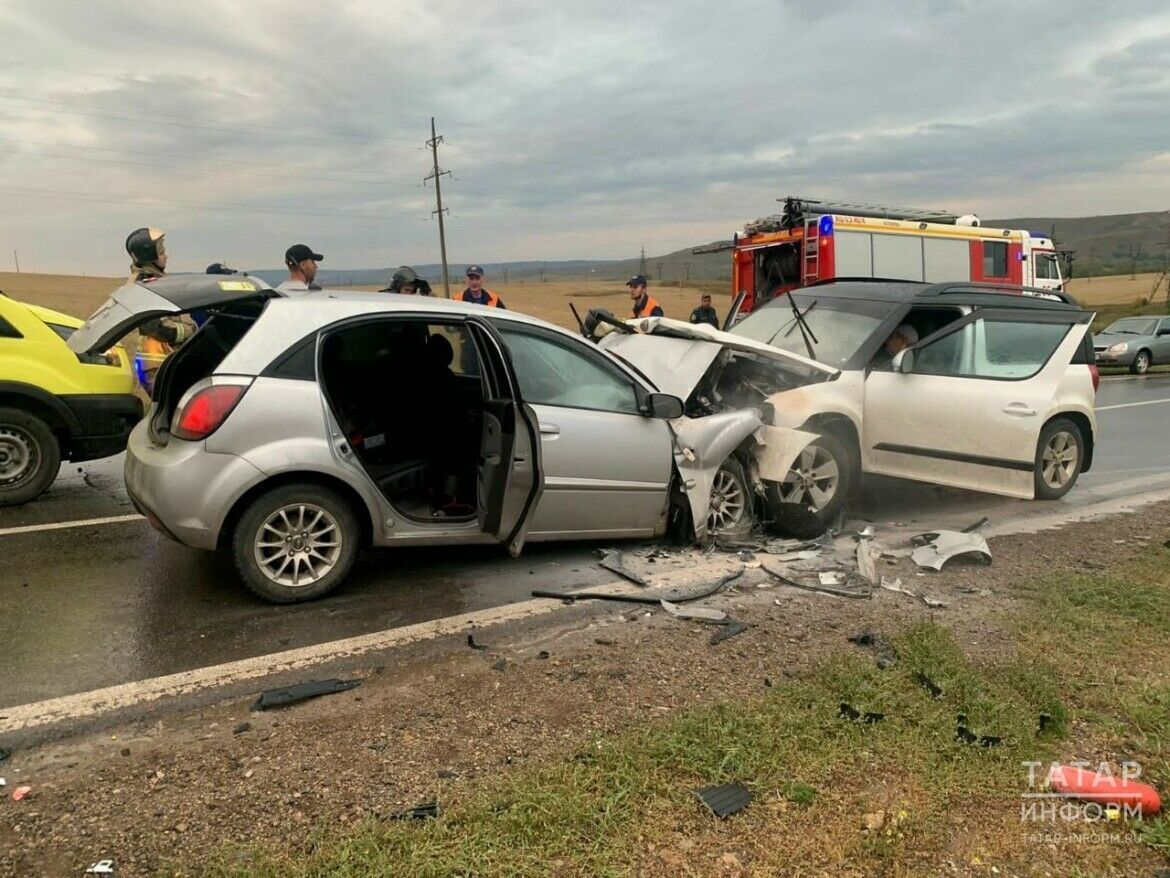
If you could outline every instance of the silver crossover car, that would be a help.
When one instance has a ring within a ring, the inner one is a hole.
[[[558,327],[512,312],[431,298],[329,292],[284,298],[255,277],[190,275],[124,285],[68,342],[75,351],[99,350],[147,321],[198,309],[211,315],[197,333],[166,361],[156,377],[152,410],[130,435],[125,468],[126,485],[135,505],[158,531],[192,548],[230,550],[245,585],[266,600],[292,602],[320,596],[344,580],[361,546],[503,544],[515,555],[527,540],[646,538],[674,531],[682,539],[749,528],[768,516],[767,482],[784,478],[813,434],[776,426],[765,398],[788,386],[833,380],[837,370],[747,339],[654,338],[641,366]],[[684,413],[683,403],[701,384],[702,406]]]

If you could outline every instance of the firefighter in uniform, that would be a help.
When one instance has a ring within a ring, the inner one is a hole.
[[[647,293],[647,281],[644,275],[637,275],[629,279],[626,284],[630,291],[630,296],[633,303],[633,316],[636,318],[664,316],[664,311],[658,302]]]
[[[710,294],[702,294],[700,305],[693,310],[688,321],[693,324],[707,324],[717,329],[719,328],[718,314],[712,305],[712,298]]]
[[[469,265],[466,270],[468,286],[461,295],[461,301],[505,309],[502,299],[493,291],[483,287],[483,280],[484,272],[481,266],[475,265]]]
[[[161,318],[149,321],[139,328],[140,336],[135,364],[140,382],[148,393],[152,392],[155,375],[164,360],[191,335],[189,327],[181,321]],[[148,283],[164,276],[167,259],[165,247],[165,232],[155,228],[139,228],[131,233],[126,240],[126,250],[131,259],[130,282]]]
[[[378,291],[410,295],[432,295],[429,283],[424,279],[418,276],[412,267],[403,265],[394,272],[390,285],[386,288]]]

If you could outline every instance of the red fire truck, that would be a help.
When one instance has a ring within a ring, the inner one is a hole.
[[[751,222],[731,241],[733,294],[745,293],[738,313],[745,313],[787,291],[831,278],[868,277],[934,282],[951,281],[983,281],[1059,290],[1064,286],[1053,242],[1045,233],[984,227],[975,215],[953,215],[945,212],[820,201],[788,196],[782,213]],[[695,250],[701,252],[728,248],[726,244]]]

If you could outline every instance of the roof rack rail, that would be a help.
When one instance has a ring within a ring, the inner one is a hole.
[[[926,282],[900,278],[875,277],[871,276],[842,276],[821,279],[809,284],[805,284],[804,288],[808,288],[841,282],[863,282],[916,284],[922,285]]]
[[[1010,295],[1041,298],[1058,301],[1080,307],[1076,299],[1070,294],[1063,291],[1015,284],[973,281],[966,282],[949,282],[937,283],[923,291],[923,295],[939,295],[960,291],[976,291],[996,295]]]
[[[954,225],[960,216],[949,211],[867,204],[825,201],[794,196],[788,196],[778,200],[784,203],[783,219],[795,226],[810,218],[826,214],[840,214],[872,218],[931,222]]]

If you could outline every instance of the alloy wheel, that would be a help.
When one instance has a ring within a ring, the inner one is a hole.
[[[1041,460],[1041,477],[1048,486],[1055,489],[1063,488],[1076,474],[1079,452],[1079,444],[1077,438],[1067,431],[1062,430],[1054,433],[1049,439],[1044,449]]]
[[[329,573],[337,563],[341,553],[342,536],[336,520],[328,511],[312,503],[298,503],[281,507],[269,515],[257,532],[254,542],[254,554],[257,564],[264,575],[274,583],[295,588],[310,586]]]
[[[806,505],[815,511],[820,511],[831,503],[839,487],[840,477],[838,462],[823,446],[813,444],[805,448],[793,464],[786,478],[778,487],[781,502]]]
[[[747,507],[747,499],[741,482],[733,473],[721,468],[716,474],[713,485],[708,520],[708,530],[713,533],[733,530],[743,522]]]
[[[0,485],[7,487],[15,487],[29,480],[36,473],[40,460],[39,448],[33,437],[20,428],[9,425],[0,425]]]

